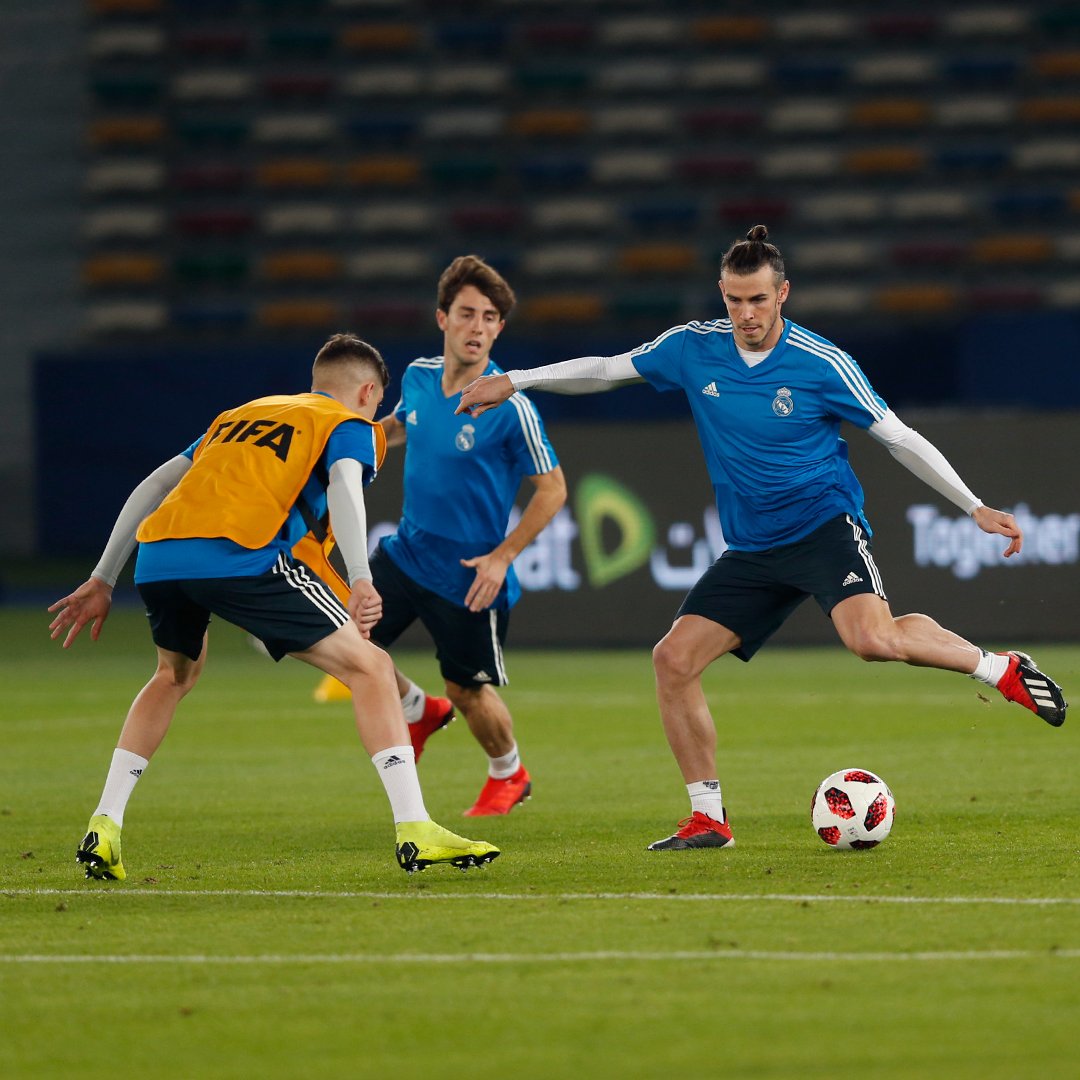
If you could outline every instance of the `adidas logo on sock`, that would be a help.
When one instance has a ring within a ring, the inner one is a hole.
[[[846,576],[846,577],[842,583],[842,588],[856,583],[860,583],[864,580],[853,571]]]
[[[403,759],[396,755],[392,755],[383,761],[381,767],[383,771],[385,771],[394,766],[404,764]]]
[[[702,389],[702,393],[707,396],[720,397],[715,381],[709,384]]]

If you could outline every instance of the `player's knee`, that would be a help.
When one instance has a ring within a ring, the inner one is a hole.
[[[856,632],[847,643],[849,650],[865,662],[888,662],[902,659],[899,647],[898,635],[875,629],[870,629]]]
[[[169,693],[181,698],[191,691],[196,684],[202,669],[202,664],[196,663],[179,667],[167,666],[159,667],[153,679]]]
[[[463,715],[468,716],[471,710],[475,710],[479,703],[484,690],[483,686],[468,687],[446,680],[445,684],[447,695],[454,707]]]
[[[691,662],[687,652],[671,639],[670,634],[655,645],[652,655],[654,670],[658,684],[681,682],[696,677],[699,673]]]

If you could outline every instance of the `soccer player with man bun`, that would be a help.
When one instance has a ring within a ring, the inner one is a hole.
[[[866,661],[895,661],[959,672],[985,683],[1055,727],[1063,724],[1067,707],[1061,689],[1022,652],[988,653],[921,614],[892,615],[872,552],[870,527],[863,512],[863,494],[838,431],[843,420],[870,432],[902,465],[969,515],[983,531],[1006,538],[1005,558],[1021,551],[1022,533],[1012,516],[982,504],[939,451],[888,408],[851,357],[830,342],[785,318],[781,312],[790,290],[782,255],[759,224],[722,256],[719,285],[729,317],[673,327],[653,341],[616,356],[579,358],[527,371],[511,371],[477,380],[463,390],[459,410],[478,416],[525,387],[575,394],[646,380],[659,390],[683,390],[687,395],[707,463],[727,549],[692,588],[653,655],[660,712],[668,741],[686,782],[692,810],[673,835],[649,845],[655,851],[733,845],[716,764],[716,731],[700,681],[706,667],[728,652],[748,662],[801,602],[813,595],[847,648]]]

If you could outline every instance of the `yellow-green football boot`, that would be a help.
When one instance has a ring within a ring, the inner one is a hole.
[[[446,863],[463,870],[486,864],[499,856],[500,850],[490,843],[463,838],[429,820],[422,822],[404,822],[396,825],[396,855],[400,866],[408,873],[425,870],[429,865]]]
[[[76,861],[85,865],[85,878],[123,881],[127,876],[121,860],[121,827],[106,815],[95,815],[90,818],[87,832],[76,853]]]

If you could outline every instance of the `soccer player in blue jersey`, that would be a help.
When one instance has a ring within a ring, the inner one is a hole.
[[[478,417],[525,386],[581,394],[645,379],[659,390],[683,390],[688,398],[708,466],[727,549],[692,588],[653,655],[661,718],[690,795],[691,813],[673,835],[649,845],[654,850],[731,846],[734,842],[724,808],[716,763],[716,732],[701,685],[703,669],[728,652],[747,662],[805,598],[813,595],[850,651],[867,661],[894,661],[961,672],[989,685],[1057,727],[1065,721],[1066,704],[1060,688],[1022,652],[988,653],[918,613],[893,617],[872,552],[861,490],[838,430],[843,419],[870,432],[905,467],[968,514],[983,531],[1007,538],[1005,558],[1021,550],[1022,534],[1012,515],[983,506],[937,449],[893,414],[849,354],[781,315],[789,290],[783,259],[764,226],[756,226],[722,256],[720,283],[729,318],[674,327],[650,343],[616,356],[583,358],[482,379],[463,390],[459,411]]]
[[[76,856],[90,878],[124,880],[120,834],[129,797],[167,732],[181,700],[195,685],[205,664],[208,625],[212,615],[238,625],[261,641],[275,661],[289,654],[337,677],[353,691],[358,734],[380,775],[395,819],[398,863],[409,872],[440,861],[463,867],[488,862],[500,853],[492,845],[459,837],[431,821],[425,807],[388,656],[367,638],[382,609],[368,564],[363,486],[373,478],[385,452],[385,436],[373,419],[390,376],[377,349],[350,335],[334,335],[315,356],[311,393],[260,398],[221,413],[198,441],[162,465],[133,491],[122,509],[98,565],[84,585],[52,605],[51,636],[69,647],[87,623],[96,642],[111,608],[113,585],[138,539],[135,581],[146,608],[157,653],[157,670],[132,703],[115,750],[102,795]],[[302,562],[292,559],[291,549],[326,509],[344,558],[351,590],[346,607]]]
[[[400,401],[382,422],[389,446],[405,444],[404,505],[398,530],[383,541],[371,560],[374,584],[382,599],[384,615],[372,631],[372,640],[388,649],[417,618],[433,639],[448,698],[460,712],[488,758],[488,778],[466,817],[505,814],[531,794],[532,780],[521,760],[509,711],[495,688],[508,682],[503,652],[511,610],[521,592],[512,562],[564,505],[567,493],[563,474],[535,406],[522,393],[510,396],[511,408],[479,419],[455,414],[460,390],[480,375],[501,372],[489,355],[516,300],[512,289],[495,269],[473,254],[456,258],[439,278],[435,321],[443,334],[442,356],[414,360],[403,376]],[[405,707],[414,706],[413,744],[419,754],[428,736],[454,714],[421,716],[424,693],[399,672],[399,687]],[[534,489],[515,527],[507,533],[514,500],[524,477]]]

